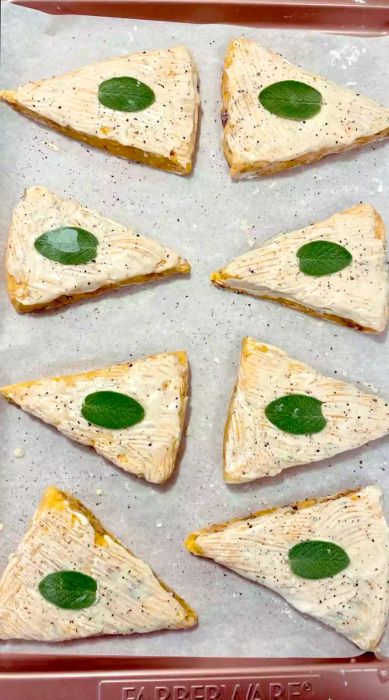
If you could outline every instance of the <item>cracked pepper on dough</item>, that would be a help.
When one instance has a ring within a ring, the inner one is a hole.
[[[374,485],[358,490],[339,494],[322,499],[309,499],[290,506],[265,510],[193,533],[186,540],[187,549],[195,555],[207,557],[249,579],[274,590],[300,611],[316,618],[335,629],[364,650],[374,650],[380,641],[387,622],[389,601],[389,530],[382,509],[382,491]],[[345,550],[350,560],[349,566],[334,576],[315,580],[302,578],[294,574],[289,566],[288,551],[293,546],[307,540],[319,540],[333,542]]]
[[[186,352],[179,351],[154,355],[137,361],[120,364],[102,369],[20,383],[0,388],[0,395],[45,422],[55,427],[63,434],[75,441],[94,448],[96,452],[124,470],[153,483],[162,483],[169,479],[173,473],[180,444],[185,419],[188,389],[188,362]],[[142,405],[146,414],[142,421],[125,429],[110,430],[90,423],[83,417],[81,410],[85,396],[98,391],[115,391],[132,397]]]
[[[389,136],[389,110],[372,100],[290,63],[284,58],[253,41],[243,38],[237,38],[230,42],[225,59],[222,83],[222,100],[223,147],[232,177],[239,178],[274,174],[293,167],[317,161],[327,155],[353,149],[373,141]],[[258,94],[270,84],[285,80],[291,80],[303,82],[315,88],[321,93],[323,101],[321,109],[314,117],[303,120],[281,118],[265,109],[259,102]]]
[[[185,259],[156,241],[145,237],[69,199],[63,198],[42,187],[32,187],[27,189],[14,211],[7,244],[6,265],[8,291],[12,304],[19,313],[59,307],[124,286],[152,281],[167,276],[190,272],[190,265]],[[49,259],[35,249],[35,241],[43,234],[61,227],[79,227],[93,234],[98,241],[96,258],[88,263],[66,265]]]
[[[22,113],[65,134],[125,158],[183,175],[190,173],[196,140],[199,102],[197,69],[189,52],[183,45],[168,49],[145,51],[114,58],[77,69],[62,75],[27,84],[16,89],[0,91],[0,98]],[[144,83],[154,91],[156,101],[148,108],[134,112],[124,112],[106,107],[98,101],[98,88],[101,83],[114,77],[132,77]]]
[[[379,333],[385,329],[388,319],[388,275],[386,265],[386,240],[384,224],[380,216],[371,205],[362,204],[333,215],[328,219],[296,231],[275,236],[259,248],[250,251],[230,262],[225,267],[211,275],[211,280],[218,286],[280,303],[298,310],[370,333]],[[329,241],[345,247],[352,255],[351,264],[336,273],[319,276],[308,275],[300,271],[297,253],[300,247],[314,241]]]
[[[100,522],[76,498],[53,487],[48,487],[27,532],[15,553],[11,555],[9,562],[0,580],[0,640],[21,639],[48,642],[56,642],[99,635],[144,633],[167,629],[187,628],[196,624],[197,616],[188,604],[157,578],[148,565],[134,555],[113,535],[106,531]],[[63,609],[46,600],[39,592],[39,584],[45,576],[59,571],[77,571],[92,577],[97,583],[97,595],[93,605],[84,609]]]
[[[355,448],[389,433],[389,402],[381,397],[363,392],[356,386],[321,374],[309,365],[289,357],[285,351],[252,338],[245,338],[242,345],[241,358],[237,381],[232,394],[224,434],[224,477],[226,482],[239,483],[276,475],[288,468],[327,459],[341,452]],[[302,394],[314,397],[323,403],[321,409],[327,424],[321,431],[313,434],[292,434],[279,429],[266,418],[265,410],[269,403],[288,394]]]

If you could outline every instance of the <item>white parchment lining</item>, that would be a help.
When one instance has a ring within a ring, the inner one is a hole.
[[[2,106],[0,110],[1,170],[1,249],[4,245],[13,208],[27,186],[42,185],[79,201],[176,249],[192,262],[192,276],[116,293],[53,313],[18,316],[9,305],[3,273],[0,280],[0,380],[2,384],[103,366],[165,350],[187,349],[193,374],[190,419],[184,454],[176,476],[166,488],[154,487],[133,478],[28,415],[1,401],[0,479],[1,569],[21,538],[45,487],[52,483],[75,494],[138,555],[143,558],[200,613],[197,630],[118,638],[104,638],[54,646],[26,643],[1,644],[2,651],[143,655],[308,656],[336,657],[357,654],[356,647],[327,627],[298,613],[276,595],[208,561],[191,557],[181,545],[187,533],[201,526],[249,513],[269,504],[280,505],[310,496],[320,496],[375,482],[386,490],[386,512],[389,517],[388,443],[384,440],[317,465],[289,470],[279,477],[235,488],[223,484],[221,468],[222,433],[229,398],[236,374],[242,336],[250,335],[280,346],[323,372],[374,387],[389,397],[388,336],[370,337],[268,303],[215,289],[208,280],[211,271],[276,233],[299,228],[364,200],[375,206],[389,225],[388,147],[382,144],[276,177],[232,183],[220,146],[220,75],[227,40],[245,34],[284,54],[287,58],[384,103],[388,101],[389,67],[389,38],[360,38],[290,31],[251,29],[229,26],[172,24],[103,18],[49,15],[3,4],[1,87],[11,87],[116,55],[185,43],[192,51],[200,72],[202,115],[197,160],[193,176],[182,178],[110,156],[57,134]],[[389,634],[382,644],[382,652],[389,652]],[[26,452],[20,459],[14,455],[18,447]]]

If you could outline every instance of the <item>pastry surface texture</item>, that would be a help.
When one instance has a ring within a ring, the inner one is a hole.
[[[266,510],[228,523],[212,526],[191,534],[187,539],[186,546],[191,553],[212,559],[251,580],[275,591],[301,612],[315,617],[347,637],[363,650],[376,649],[384,631],[388,615],[389,591],[389,530],[382,511],[382,493],[376,485],[361,489],[318,500],[310,499],[290,506]],[[314,580],[294,575],[288,560],[289,549],[300,543],[313,540],[331,542],[343,548],[350,560],[349,566],[335,575]]]
[[[331,457],[341,452],[355,448],[389,433],[389,402],[376,395],[363,392],[357,386],[322,375],[312,367],[289,356],[280,348],[246,337],[242,345],[241,358],[238,376],[231,398],[224,436],[224,477],[227,482],[240,483],[275,475],[293,466],[304,465]],[[321,430],[312,434],[293,434],[278,427],[270,421],[266,414],[267,407],[273,402],[286,396],[295,394],[306,396],[320,402],[325,424]]]
[[[26,84],[14,90],[0,90],[0,98],[22,113],[62,133],[125,158],[184,175],[191,171],[196,139],[199,99],[197,84],[198,76],[190,53],[183,45],[174,48],[136,53],[114,58],[68,72],[62,75]],[[151,105],[139,111],[122,111],[105,106],[98,100],[99,88],[105,81],[115,78],[131,78],[144,84],[154,92],[155,100]]]
[[[166,629],[177,629],[196,625],[196,615],[186,603],[157,578],[148,565],[133,555],[115,536],[108,533],[97,519],[75,498],[50,486],[46,491],[30,526],[22,541],[10,560],[0,580],[0,639],[19,639],[54,642],[99,635],[143,633]],[[77,571],[93,579],[97,585],[96,599],[92,605],[83,609],[65,609],[47,601],[40,592],[39,585],[46,576],[63,571]]]
[[[284,58],[253,41],[238,37],[229,44],[225,60],[222,87],[223,146],[232,177],[237,178],[274,174],[296,166],[314,162],[328,155],[353,149],[389,135],[389,110],[370,99],[309,72],[289,62]],[[258,98],[260,92],[269,86],[280,81],[293,81],[302,82],[320,92],[322,97],[322,106],[317,115],[304,120],[281,118],[264,108]]]
[[[175,466],[185,419],[188,389],[188,362],[186,352],[181,351],[159,354],[135,361],[116,365],[102,369],[20,383],[0,388],[0,395],[45,422],[55,427],[62,433],[74,441],[93,447],[97,453],[124,470],[153,483],[162,483],[171,477]],[[144,411],[144,419],[135,424],[121,429],[109,429],[89,422],[82,413],[86,397],[100,392],[115,392],[130,397],[140,404]]]

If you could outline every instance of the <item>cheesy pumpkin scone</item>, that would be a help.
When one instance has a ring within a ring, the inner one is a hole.
[[[244,577],[269,588],[282,596],[299,611],[314,617],[344,635],[361,649],[372,651],[376,648],[384,632],[388,617],[389,595],[389,531],[382,507],[382,493],[376,485],[320,499],[309,499],[286,507],[272,508],[192,533],[186,540],[186,548],[195,555],[210,558]]]
[[[237,38],[229,44],[224,64],[222,84],[222,100],[223,147],[232,177],[240,178],[274,174],[296,166],[314,162],[328,155],[354,149],[370,142],[389,136],[389,110],[372,100],[327,80],[291,63],[281,56],[249,39]]]
[[[358,387],[346,382],[323,375],[313,367],[288,356],[283,349],[246,337],[243,341],[238,376],[231,398],[224,434],[224,479],[230,483],[240,483],[275,475],[291,467],[309,464],[361,446],[389,433],[389,402],[382,397],[364,392]]]
[[[102,369],[20,383],[0,388],[0,395],[29,413],[54,427],[72,440],[94,448],[96,452],[124,470],[153,483],[164,483],[173,473],[180,444],[185,418],[188,396],[188,362],[186,352],[179,351],[154,355],[132,362],[115,365]]]
[[[122,157],[182,175],[190,174],[196,140],[199,100],[197,71],[189,52],[183,45],[167,49],[146,51],[113,58],[68,72],[62,75],[29,83],[14,90],[0,90],[0,98],[22,113],[62,133]]]
[[[154,240],[145,237],[69,199],[61,197],[43,187],[30,187],[14,210],[8,238],[6,256],[6,267],[8,291],[12,304],[19,313],[56,308],[121,287],[152,281],[171,275],[188,273],[191,265],[182,257]]]
[[[167,629],[191,628],[197,621],[196,613],[155,575],[148,565],[134,555],[113,535],[107,531],[91,512],[72,496],[53,487],[48,487],[27,532],[15,553],[11,555],[9,562],[0,580],[0,640],[16,639],[56,642],[100,635],[144,633]]]
[[[242,255],[211,275],[211,280],[218,286],[276,302],[297,310],[369,333],[379,333],[385,329],[388,319],[388,295],[389,289],[386,256],[386,235],[382,219],[373,207],[367,204],[361,204],[336,214],[325,220],[296,231],[275,236],[260,247]]]

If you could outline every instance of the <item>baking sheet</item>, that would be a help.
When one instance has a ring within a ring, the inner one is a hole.
[[[294,610],[278,596],[208,561],[191,557],[181,545],[187,533],[198,527],[248,513],[270,504],[280,505],[310,496],[321,496],[376,482],[386,490],[386,513],[389,518],[388,440],[383,440],[319,464],[289,470],[278,477],[235,487],[223,484],[221,466],[222,435],[228,402],[237,371],[242,336],[249,335],[277,345],[328,374],[362,384],[389,396],[388,343],[387,334],[374,338],[261,301],[219,290],[209,284],[209,272],[276,233],[298,228],[362,201],[373,203],[389,225],[388,152],[382,144],[276,177],[232,183],[220,147],[219,99],[221,68],[227,41],[238,34],[257,39],[292,60],[383,102],[387,101],[389,38],[359,38],[224,26],[172,24],[90,17],[52,16],[3,3],[2,32],[2,87],[12,87],[115,55],[184,43],[191,49],[199,68],[203,111],[196,165],[192,177],[182,178],[110,156],[41,127],[4,106],[0,110],[1,185],[0,234],[3,249],[13,208],[27,186],[42,185],[75,199],[178,250],[192,262],[192,276],[126,290],[50,313],[19,316],[10,307],[3,274],[0,281],[0,378],[1,384],[99,367],[161,351],[187,349],[192,370],[190,418],[184,453],[174,479],[163,488],[139,481],[15,407],[0,402],[0,521],[5,525],[0,537],[0,568],[18,544],[46,485],[54,484],[75,494],[125,543],[198,610],[200,623],[196,630],[80,641],[52,646],[32,643],[3,643],[1,651],[142,655],[339,657],[358,654],[357,648],[332,630]],[[389,632],[381,644],[381,653],[389,653]],[[25,456],[14,456],[19,447]]]

